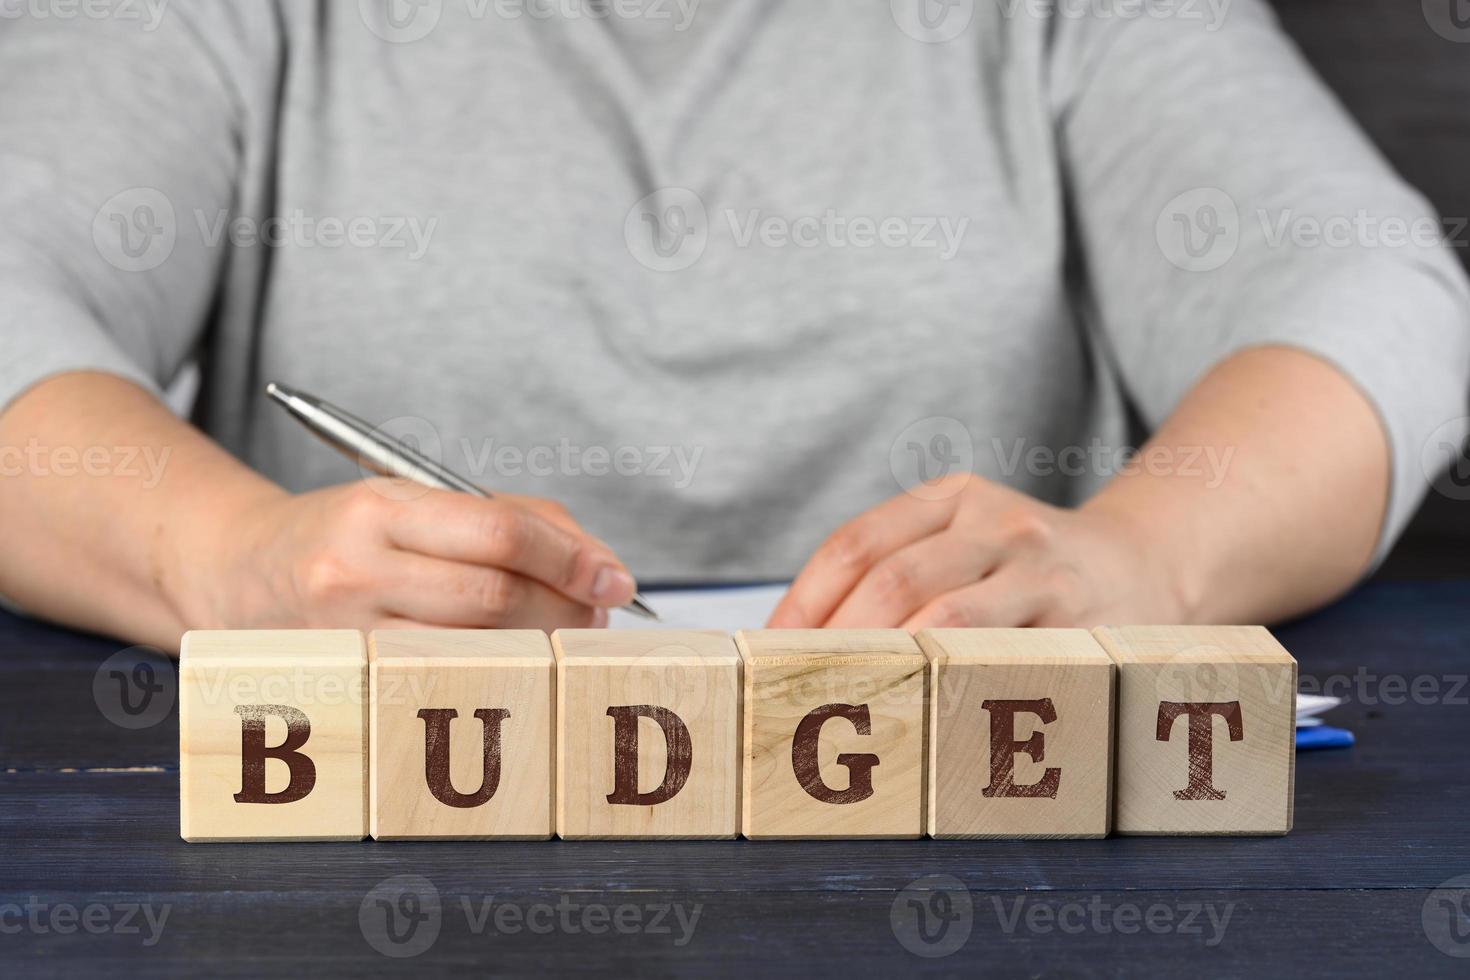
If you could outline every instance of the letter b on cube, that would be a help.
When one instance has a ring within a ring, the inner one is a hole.
[[[361,634],[348,630],[317,631],[191,631],[182,638],[180,676],[180,836],[189,841],[358,840],[366,833],[366,655]]]

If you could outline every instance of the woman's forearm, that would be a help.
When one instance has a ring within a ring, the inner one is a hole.
[[[138,386],[109,374],[78,372],[53,377],[27,391],[0,414],[0,448],[5,477],[0,480],[0,526],[4,526],[6,546],[0,553],[0,592],[35,614],[87,629],[172,650],[181,631],[202,615],[194,606],[200,559],[218,548],[220,535],[229,534],[230,515],[284,492],[234,458]]]
[[[606,610],[628,603],[637,586],[613,553],[554,502],[502,495],[489,499],[378,480],[359,480],[294,496],[253,472],[134,384],[103,374],[74,372],[38,384],[0,414],[0,448],[15,475],[0,482],[0,519],[8,546],[0,555],[0,591],[34,613],[68,624],[174,651],[184,630],[202,627],[315,628],[577,628],[606,624]]]
[[[1388,440],[1369,401],[1344,375],[1317,357],[1289,347],[1266,347],[1247,350],[1221,363],[1196,385],[1143,450],[1136,466],[1116,478],[1082,510],[1131,523],[1140,546],[1163,558],[1176,587],[1181,619],[1198,623],[1271,622],[1311,609],[1349,589],[1368,567],[1385,518],[1390,478]]]

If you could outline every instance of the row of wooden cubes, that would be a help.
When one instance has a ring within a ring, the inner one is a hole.
[[[354,631],[198,631],[184,637],[181,670],[181,833],[186,840],[507,839],[728,838],[1100,837],[1109,834],[1281,834],[1292,822],[1296,662],[1261,627],[1104,627],[1097,630],[991,629],[739,632],[605,631],[379,631],[367,638]]]

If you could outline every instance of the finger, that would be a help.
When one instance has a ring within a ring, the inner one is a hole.
[[[500,569],[448,561],[400,551],[390,556],[391,572],[384,578],[379,603],[396,615],[449,627],[474,628],[534,628],[589,627],[594,624],[596,609],[569,598],[537,581]]]
[[[507,501],[526,507],[552,523],[572,533],[585,536],[608,553],[615,556],[615,549],[606,541],[583,528],[565,507],[556,501],[544,498],[507,494],[497,494],[495,499]]]
[[[1035,581],[1025,574],[1004,569],[972,585],[948,592],[933,599],[901,625],[904,629],[912,631],[927,628],[982,627],[1002,628],[1028,626],[1046,610],[1047,596]]]
[[[435,492],[394,510],[388,529],[388,540],[396,548],[449,560],[507,570],[536,581],[582,604],[609,607],[625,605],[637,589],[632,577],[607,547],[589,536],[566,529],[527,508],[498,498],[488,500],[461,494]]]
[[[544,498],[498,493],[494,499],[518,505],[530,510],[554,524],[573,533],[582,534],[587,533],[578,523],[564,506],[555,501]]]
[[[814,553],[772,615],[768,626],[774,628],[816,627],[826,621],[852,589],[875,564],[904,546],[943,530],[952,520],[956,505],[953,497],[937,500],[924,500],[905,494],[893,498],[866,512],[839,528]]]
[[[998,553],[996,548],[950,529],[906,546],[878,562],[857,584],[823,625],[832,628],[891,628],[899,626],[930,601],[946,593],[975,583],[994,567]]]

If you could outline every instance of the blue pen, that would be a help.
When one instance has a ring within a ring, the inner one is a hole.
[[[1296,734],[1296,747],[1298,751],[1350,747],[1355,744],[1355,738],[1352,732],[1342,729],[1322,725],[1308,728],[1298,728]]]

